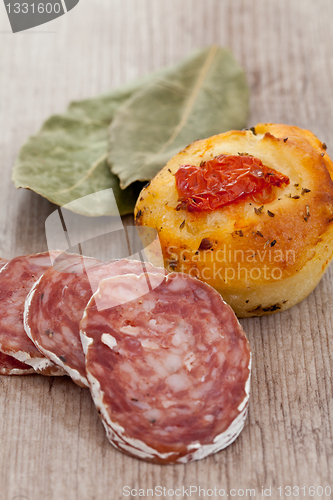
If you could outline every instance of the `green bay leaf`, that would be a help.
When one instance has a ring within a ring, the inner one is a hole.
[[[119,177],[121,188],[125,189],[136,181],[146,181],[152,179],[168,160],[194,140],[204,138],[233,129],[241,129],[246,127],[249,105],[249,91],[244,72],[229,50],[216,46],[212,46],[196,52],[175,66],[164,70],[155,78],[132,94],[116,111],[109,130],[109,148],[108,161],[111,171]]]
[[[131,94],[148,80],[145,78],[105,95],[71,103],[65,113],[50,117],[43,125],[37,135],[30,137],[26,143],[21,149],[13,170],[12,180],[17,188],[27,188],[32,190],[58,205],[62,206],[72,201],[92,193],[107,189],[112,188],[116,199],[119,211],[121,215],[133,212],[134,205],[142,186],[138,181],[125,190],[120,189],[118,177],[111,173],[106,160],[108,136],[107,131],[116,109],[131,96]],[[109,212],[109,205],[103,206],[92,206],[83,208],[78,212],[88,216],[117,215]]]

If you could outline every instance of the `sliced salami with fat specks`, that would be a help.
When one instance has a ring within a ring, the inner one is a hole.
[[[9,261],[0,271],[0,351],[5,354],[9,355],[33,368],[39,373],[47,375],[64,375],[63,371],[58,369],[51,361],[43,356],[27,336],[24,329],[23,322],[24,303],[29,291],[45,270],[49,268],[51,264],[50,254],[49,256],[49,252],[17,257]],[[59,255],[56,251],[53,256]]]
[[[150,264],[126,259],[104,263],[91,258],[84,258],[83,267],[88,272],[84,272],[82,265],[75,263],[66,268],[62,272],[58,272],[55,268],[49,268],[38,281],[30,292],[26,302],[24,317],[24,323],[27,334],[42,353],[67,372],[76,383],[85,386],[89,386],[86,378],[85,361],[79,331],[79,323],[82,318],[84,310],[93,292],[97,290],[99,282],[106,277],[131,273],[140,275],[145,269],[159,273],[165,273],[164,269],[156,268]]]
[[[0,375],[25,375],[32,374],[36,373],[32,367],[22,363],[13,357],[0,352]]]
[[[87,376],[93,398],[107,432],[108,439],[117,448],[135,457],[158,463],[184,463],[203,458],[224,448],[234,441],[241,431],[246,417],[249,394],[251,357],[249,343],[233,311],[210,286],[182,273],[171,273],[159,284],[160,277],[152,274],[130,275],[105,279],[87,306],[81,324],[81,335],[86,357]],[[147,278],[151,290],[147,293]],[[129,302],[118,305],[127,298]]]

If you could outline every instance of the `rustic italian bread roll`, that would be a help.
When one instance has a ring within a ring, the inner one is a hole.
[[[248,317],[286,310],[301,301],[315,288],[331,261],[333,250],[333,165],[326,151],[326,145],[318,140],[310,131],[282,124],[259,124],[250,130],[232,131],[194,142],[172,159],[141,192],[135,208],[136,224],[152,227],[158,231],[166,266],[169,270],[189,273],[213,286],[231,306],[239,317]]]

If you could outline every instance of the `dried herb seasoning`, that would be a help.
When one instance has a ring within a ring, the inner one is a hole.
[[[198,249],[199,250],[210,250],[213,246],[213,242],[210,240],[206,238],[203,238],[201,241],[200,245]]]
[[[243,237],[243,231],[241,230],[237,230],[232,233],[238,236]]]
[[[258,208],[254,207],[254,210],[257,215],[261,215],[262,213],[262,211],[264,207],[262,204],[262,206]]]

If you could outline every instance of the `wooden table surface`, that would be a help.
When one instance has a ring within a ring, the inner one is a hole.
[[[309,128],[328,144],[329,154],[333,129],[333,2],[329,0],[82,0],[71,12],[48,24],[15,35],[11,33],[4,6],[0,6],[0,218],[1,222],[0,255],[7,258],[46,249],[44,220],[56,207],[35,194],[24,190],[16,191],[11,182],[11,169],[21,143],[39,128],[43,120],[53,113],[62,111],[70,100],[95,95],[168,63],[175,62],[195,48],[214,43],[230,47],[246,71],[251,89],[251,111],[249,125],[262,121],[287,123]],[[0,500],[26,499],[33,500],[114,500],[139,496],[125,496],[124,486],[142,490],[150,498],[192,498],[215,498],[208,489],[223,489],[232,498],[250,498],[249,489],[255,489],[255,496],[263,499],[262,488],[271,489],[271,498],[287,498],[288,486],[294,487],[291,498],[331,498],[316,487],[333,486],[332,314],[333,306],[332,267],[313,293],[299,305],[286,312],[265,317],[241,320],[253,349],[253,374],[249,414],[244,430],[236,442],[221,452],[204,460],[186,465],[166,466],[151,465],[128,457],[117,451],[108,443],[87,389],[77,387],[68,378],[18,377],[0,377]],[[156,486],[166,487],[161,496],[145,490]],[[189,486],[206,489],[200,496]],[[166,491],[185,487],[184,491]]]

